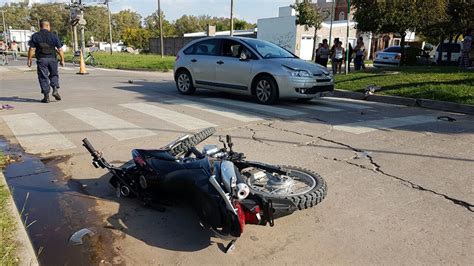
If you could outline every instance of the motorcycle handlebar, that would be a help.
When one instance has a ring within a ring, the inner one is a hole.
[[[86,138],[82,140],[83,144],[84,147],[93,155],[95,155],[97,152],[93,146],[92,145],[87,138]]]

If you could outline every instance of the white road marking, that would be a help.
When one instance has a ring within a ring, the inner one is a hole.
[[[19,142],[26,152],[34,154],[43,153],[47,153],[53,151],[59,151],[76,148],[74,144],[67,139],[49,123],[35,113],[27,113],[23,114],[2,116],[3,119],[7,124]]]
[[[187,107],[197,109],[203,111],[212,113],[229,118],[239,121],[246,122],[251,122],[255,121],[264,120],[266,117],[243,112],[236,110],[211,104],[206,104],[201,102],[197,102],[184,100],[171,100],[166,103],[176,104]]]
[[[377,120],[358,122],[340,125],[334,126],[335,130],[343,131],[355,134],[360,134],[372,132],[377,130],[390,129],[405,126],[414,125],[432,122],[437,122],[436,118],[432,116],[419,115],[417,116],[412,116],[396,118],[389,118]]]
[[[155,133],[149,130],[140,127],[132,123],[126,121],[93,108],[88,107],[82,108],[68,109],[64,111],[68,113],[80,120],[90,125],[95,128],[103,131],[107,134],[120,141],[125,140],[138,138],[156,135]]]
[[[9,72],[9,69],[4,67],[0,67],[0,73],[5,72]]]
[[[346,102],[360,104],[364,105],[381,106],[389,107],[390,106],[405,107],[407,106],[402,106],[393,104],[378,102],[362,100],[359,100],[347,98],[328,97],[324,97],[325,100],[327,100],[335,102]]]
[[[230,105],[252,110],[261,111],[279,116],[287,116],[285,117],[301,115],[305,114],[304,112],[296,111],[284,108],[279,107],[253,103],[241,101],[230,100],[226,99],[214,98],[205,98],[206,101],[209,101],[223,104],[228,105]]]
[[[208,127],[213,127],[217,126],[217,125],[182,113],[170,110],[153,105],[148,104],[144,103],[130,103],[128,104],[121,104],[120,106],[136,111],[140,112],[147,115],[155,117],[159,119],[186,129],[189,130],[193,130],[200,129]]]
[[[299,106],[301,107],[310,109],[325,112],[337,112],[342,111],[344,110],[340,109],[324,106],[317,104],[299,104],[293,106]]]
[[[75,68],[71,67],[61,67],[58,69],[63,70],[72,71],[77,70]]]
[[[370,106],[361,104],[357,104],[345,102],[340,102],[332,100],[327,100],[323,98],[324,99],[319,99],[312,102],[315,102],[322,105],[326,105],[336,107],[342,107],[360,110],[373,108]]]
[[[28,67],[15,67],[17,70],[25,72],[28,71],[35,71],[36,69],[36,67],[30,67],[32,68]]]

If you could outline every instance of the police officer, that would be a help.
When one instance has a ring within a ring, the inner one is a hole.
[[[28,54],[28,67],[32,67],[32,59],[34,53],[37,60],[37,72],[40,85],[44,98],[40,101],[46,104],[50,102],[49,96],[50,90],[50,86],[53,90],[52,95],[58,102],[62,99],[58,92],[59,86],[59,79],[57,53],[58,55],[59,53],[61,66],[64,66],[64,55],[61,42],[56,34],[50,32],[50,23],[46,20],[40,20],[40,31],[34,34],[31,38],[29,45],[30,46]]]

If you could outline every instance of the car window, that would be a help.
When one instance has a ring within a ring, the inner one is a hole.
[[[256,51],[261,56],[266,59],[271,58],[294,58],[297,57],[290,52],[275,44],[266,41],[255,39],[245,39],[245,43],[247,44]]]
[[[385,52],[400,53],[401,51],[401,47],[400,47],[392,46],[394,47],[389,47],[382,51]]]
[[[211,40],[207,40],[199,42],[191,46],[184,51],[185,54],[202,55],[213,55],[217,56],[219,53],[219,40],[215,39],[209,39]]]
[[[222,41],[222,56],[239,58],[241,53],[242,52],[244,47],[243,44],[233,40],[228,40],[226,39]]]

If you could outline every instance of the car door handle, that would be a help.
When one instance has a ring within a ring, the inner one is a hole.
[[[224,64],[224,62],[222,61],[217,61],[216,63],[220,65]]]
[[[198,61],[196,59],[192,59],[192,60],[190,61],[194,63]]]

